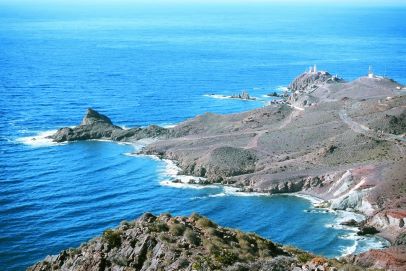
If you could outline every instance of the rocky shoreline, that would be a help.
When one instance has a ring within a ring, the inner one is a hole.
[[[323,199],[322,207],[363,213],[367,218],[361,225],[360,233],[377,233],[390,241],[393,247],[378,251],[371,251],[352,257],[352,263],[361,262],[363,266],[381,268],[389,270],[402,270],[406,263],[397,261],[399,254],[402,258],[406,252],[405,242],[406,200],[406,174],[404,167],[406,160],[405,134],[406,130],[406,97],[403,86],[393,80],[381,77],[362,77],[350,82],[322,71],[302,73],[288,86],[292,94],[284,104],[278,104],[247,112],[228,115],[219,115],[208,113],[186,121],[172,128],[153,126],[125,130],[113,124],[109,118],[89,108],[81,124],[74,128],[62,128],[49,138],[56,142],[61,142],[92,139],[105,139],[123,142],[133,142],[145,138],[157,138],[157,141],[146,146],[141,153],[176,161],[183,174],[201,178],[203,184],[217,183],[236,187],[242,191],[273,194],[298,192]]]
[[[279,270],[306,271],[315,270],[362,270],[359,266],[351,264],[347,259],[338,260],[319,257],[307,252],[288,246],[283,246],[252,233],[245,233],[233,229],[221,227],[208,219],[197,214],[193,214],[189,217],[172,217],[169,213],[158,216],[147,213],[136,220],[129,222],[123,221],[118,228],[105,230],[101,237],[95,238],[77,248],[64,250],[59,255],[51,256],[29,268],[30,271],[54,270],[177,270],[194,270],[198,271],[215,270],[242,271]]]

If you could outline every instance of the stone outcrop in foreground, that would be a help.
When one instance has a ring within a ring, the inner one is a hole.
[[[101,237],[93,239],[77,248],[62,251],[59,255],[51,256],[29,268],[30,271],[60,270],[74,270],[93,271],[100,270],[174,270],[195,270],[199,271],[208,270],[235,270],[248,271],[271,270],[296,270],[362,270],[343,262],[315,256],[292,247],[285,247],[251,233],[245,233],[233,229],[220,227],[208,219],[199,215],[194,214],[189,217],[172,217],[168,214],[157,216],[147,213],[137,220],[130,222],[122,222],[118,228],[111,230],[106,230]]]

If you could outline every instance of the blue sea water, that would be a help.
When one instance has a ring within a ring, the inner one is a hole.
[[[204,112],[233,113],[264,106],[267,100],[262,95],[284,87],[296,76],[312,64],[348,79],[353,79],[366,73],[370,64],[377,73],[386,75],[406,84],[406,8],[290,7],[265,5],[237,6],[207,6],[190,6],[152,7],[108,12],[34,13],[28,9],[2,8],[0,14],[0,270],[21,270],[50,254],[55,254],[65,248],[77,246],[123,220],[132,220],[147,211],[155,213],[170,212],[177,215],[187,215],[193,212],[202,213],[222,225],[252,231],[281,243],[294,245],[313,252],[332,257],[351,251],[360,251],[383,244],[379,239],[357,238],[351,230],[332,226],[345,215],[314,210],[308,200],[291,196],[245,196],[217,186],[201,189],[168,187],[160,184],[165,180],[167,165],[151,158],[126,155],[134,150],[134,146],[94,141],[55,145],[42,145],[28,139],[49,130],[79,124],[86,108],[92,107],[111,117],[116,124],[129,127],[152,124],[174,124]],[[258,101],[243,101],[211,98],[205,94],[229,95],[247,89]]]

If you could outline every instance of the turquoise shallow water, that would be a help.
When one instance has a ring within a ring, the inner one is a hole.
[[[386,74],[401,82],[406,83],[406,56],[405,9],[362,9],[334,8],[323,10],[312,8],[287,9],[282,7],[206,7],[202,8],[180,7],[137,11],[120,14],[35,16],[26,11],[1,10],[0,31],[0,270],[21,270],[47,255],[81,243],[126,219],[131,220],[147,210],[159,214],[167,211],[181,215],[200,212],[220,224],[258,233],[279,242],[293,245],[328,256],[337,256],[350,251],[360,251],[380,243],[373,239],[356,239],[352,231],[330,227],[345,215],[314,210],[308,200],[290,196],[247,196],[219,187],[201,189],[161,186],[167,171],[165,163],[146,157],[128,156],[135,146],[93,141],[51,146],[28,145],[25,137],[79,123],[87,107],[93,107],[110,116],[116,124],[126,126],[175,123],[205,112],[230,113],[253,109],[264,105],[263,95],[287,85],[292,78],[313,64],[349,79],[365,74],[370,64],[377,73]],[[262,100],[251,102],[211,98],[204,95],[212,93],[229,95],[245,89]]]

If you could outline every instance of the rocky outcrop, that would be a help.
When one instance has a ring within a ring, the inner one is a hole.
[[[320,101],[320,97],[316,97],[319,96],[312,93],[327,84],[338,83],[344,82],[344,80],[335,76],[333,76],[329,73],[325,71],[320,71],[316,72],[311,70],[310,72],[306,72],[294,79],[288,87],[288,88],[293,94],[288,98],[288,102],[293,105],[299,107],[308,107],[314,105]]]
[[[308,270],[345,270],[347,263],[316,256],[292,247],[285,247],[251,233],[247,234],[240,231],[221,227],[204,217],[194,214],[189,217],[173,217],[168,214],[157,216],[147,213],[137,220],[130,222],[122,222],[118,228],[104,231],[102,236],[93,239],[77,248],[64,250],[58,255],[47,257],[27,270],[32,271],[62,270],[67,271],[135,270],[155,271],[162,270],[186,270],[190,271],[223,270],[229,271],[240,270],[264,271],[269,270],[293,270],[297,271]]]
[[[153,125],[143,128],[122,129],[121,127],[114,125],[108,117],[90,108],[89,107],[80,125],[73,128],[67,127],[59,129],[56,133],[50,136],[53,141],[57,142],[76,141],[81,140],[102,139],[128,142],[130,141],[134,141],[145,138],[154,138],[161,137],[167,134],[168,130],[159,126]]]
[[[250,94],[246,91],[244,91],[238,94],[232,95],[231,98],[235,99],[250,100],[256,100],[256,98],[250,96]]]
[[[385,249],[378,250],[374,249],[361,254],[357,256],[348,257],[348,261],[349,261],[366,269],[368,268],[392,271],[404,271],[406,266],[406,246],[394,246],[389,248]]]
[[[300,75],[292,81],[288,88],[290,90],[293,92],[297,91],[302,92],[310,92],[314,90],[321,85],[325,83],[342,82],[343,80],[337,77],[332,76],[331,74],[325,71],[320,71],[318,72],[306,72]]]
[[[82,126],[89,125],[102,124],[109,125],[113,125],[113,124],[110,119],[106,116],[96,111],[89,107],[80,125]]]

